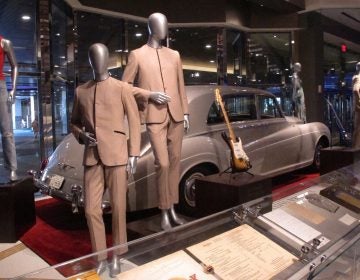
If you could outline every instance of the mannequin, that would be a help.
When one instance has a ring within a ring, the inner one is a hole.
[[[305,123],[306,123],[306,112],[305,99],[303,90],[302,86],[302,82],[299,76],[299,74],[301,71],[301,64],[298,62],[294,64],[293,70],[294,70],[292,79],[293,89],[293,96],[292,96],[295,107],[295,115],[299,118]]]
[[[143,91],[134,92],[139,108],[142,123],[146,123],[147,129],[154,154],[157,186],[158,190],[159,206],[161,210],[161,226],[163,230],[168,230],[172,227],[171,223],[178,224],[182,224],[185,222],[175,213],[174,204],[178,204],[178,188],[180,173],[180,161],[183,133],[189,129],[189,119],[187,98],[185,92],[184,82],[181,62],[179,53],[162,45],[162,42],[166,37],[168,33],[168,24],[165,15],[158,13],[153,13],[148,20],[148,27],[149,35],[147,44],[131,52],[128,61],[122,80],[129,83],[133,83],[137,75],[139,86]]]
[[[10,41],[5,39],[0,36],[0,96],[0,128],[2,136],[2,143],[4,158],[4,162],[5,168],[9,170],[9,177],[10,181],[15,181],[19,178],[16,173],[17,167],[16,151],[14,138],[13,131],[11,113],[12,105],[15,101],[15,97],[18,74],[18,68],[12,44]],[[8,94],[7,90],[3,70],[4,60],[5,56],[6,56],[11,67],[11,77],[12,89]]]
[[[354,127],[353,134],[352,147],[355,148],[360,148],[360,63],[359,61],[356,65],[356,70],[353,77],[352,78],[353,101],[354,107]]]
[[[137,161],[140,151],[140,122],[137,108],[131,86],[110,77],[107,69],[109,56],[107,46],[98,43],[90,46],[88,54],[93,71],[93,80],[87,82],[76,89],[71,124],[72,132],[80,144],[85,144],[83,165],[84,171],[85,213],[89,229],[93,251],[100,251],[106,249],[105,229],[102,214],[101,204],[105,186],[109,188],[112,208],[112,227],[113,245],[126,244],[126,202],[127,180],[126,171],[133,174],[136,170]],[[114,252],[112,264],[110,268],[110,276],[117,275],[120,271],[119,256],[127,251],[127,248],[121,248]],[[99,254],[98,259],[97,271],[99,275],[107,268],[107,254]],[[126,114],[129,126],[129,148],[127,142],[124,126],[124,118]]]

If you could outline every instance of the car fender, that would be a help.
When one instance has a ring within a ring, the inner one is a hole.
[[[191,169],[196,166],[203,164],[211,164],[219,170],[221,170],[228,167],[230,157],[230,153],[224,142],[218,140],[207,136],[198,136],[192,137],[184,138],[182,146],[181,172],[180,179]]]

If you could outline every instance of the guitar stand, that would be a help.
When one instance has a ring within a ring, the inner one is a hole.
[[[233,174],[242,173],[244,172],[249,174],[249,175],[253,176],[255,175],[247,170],[245,171],[239,171],[237,172],[232,169],[232,167],[229,167],[227,168],[221,172],[219,173],[219,177],[220,176],[225,173],[229,173]]]

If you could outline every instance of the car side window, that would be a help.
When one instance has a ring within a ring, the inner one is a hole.
[[[254,96],[250,95],[237,95],[233,96],[223,96],[224,105],[228,115],[230,122],[250,120],[256,119],[256,109]],[[224,118],[220,107],[214,102],[211,106],[209,112],[208,117],[208,121],[207,119],[208,124],[213,124],[220,123],[224,122]]]
[[[259,99],[259,108],[260,118],[262,119],[277,118],[282,117],[276,102],[274,98],[269,96],[261,96],[260,94]]]

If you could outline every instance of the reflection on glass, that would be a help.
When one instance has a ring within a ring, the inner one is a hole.
[[[184,72],[184,76],[185,84],[208,84],[217,82],[217,75],[216,52],[217,48],[216,35],[219,29],[209,27],[207,28],[171,28],[169,31],[170,36],[169,41],[170,48],[179,51],[182,61]]]

